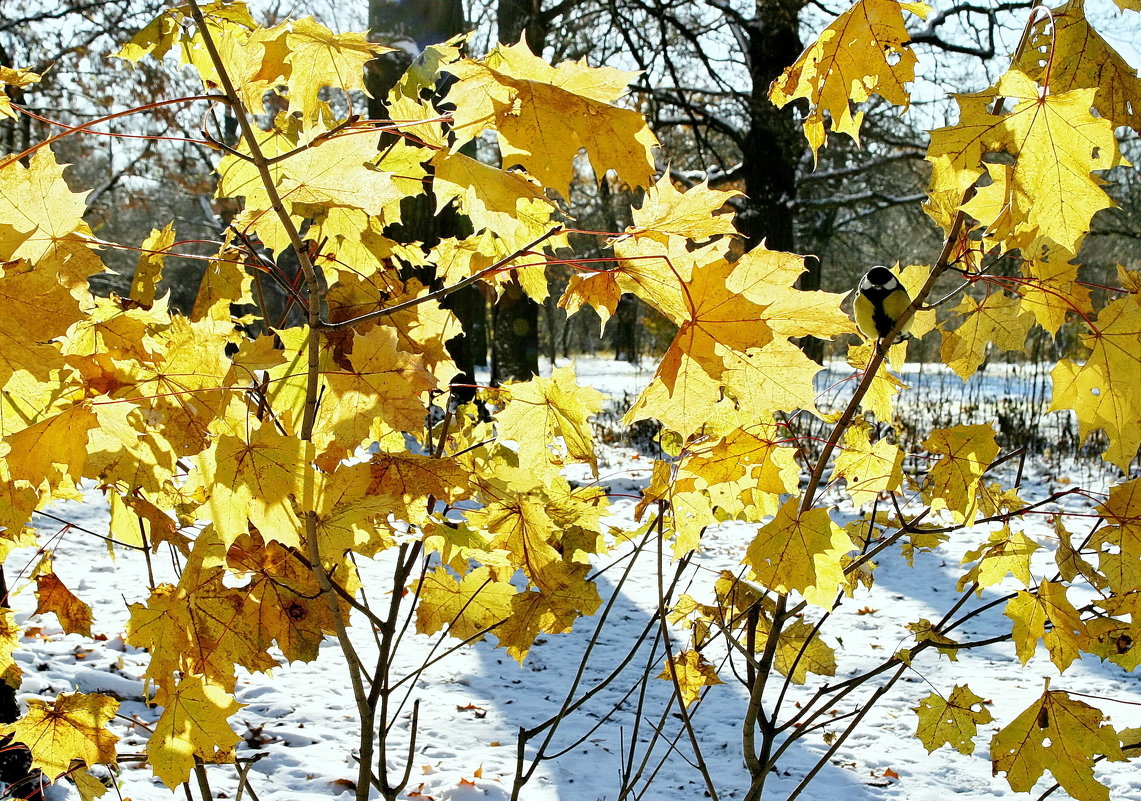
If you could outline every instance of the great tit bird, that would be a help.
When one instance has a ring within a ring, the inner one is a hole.
[[[890,270],[882,266],[875,266],[868,271],[859,282],[857,295],[854,301],[854,314],[857,327],[868,339],[881,339],[889,333],[912,301],[901,283]],[[899,333],[902,339],[910,327],[912,320],[910,318]]]

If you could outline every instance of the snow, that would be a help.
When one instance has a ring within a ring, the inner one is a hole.
[[[598,561],[600,592],[614,607],[599,631],[594,618],[579,620],[572,634],[540,637],[521,667],[490,640],[458,649],[425,670],[406,695],[393,696],[399,710],[386,759],[392,777],[404,772],[414,700],[419,702],[419,722],[406,797],[477,801],[508,799],[516,766],[518,733],[556,714],[587,650],[579,694],[598,685],[642,641],[618,677],[562,721],[547,751],[560,756],[540,764],[521,795],[528,801],[615,801],[625,773],[638,798],[700,799],[706,794],[667,682],[656,679],[664,661],[652,616],[657,606],[660,564],[667,583],[676,566],[668,555],[660,560],[651,539],[632,561],[633,544],[622,545]],[[950,795],[976,800],[1015,797],[1002,777],[992,778],[987,744],[991,733],[1031,704],[1045,687],[1095,695],[1081,699],[1105,711],[1117,728],[1141,725],[1141,698],[1133,675],[1090,656],[1061,676],[1042,650],[1023,668],[1009,642],[961,651],[957,663],[927,650],[833,755],[802,798],[927,799]],[[27,576],[39,555],[30,550],[13,552],[6,564],[19,624],[29,630],[15,656],[25,671],[22,699],[73,691],[108,693],[122,700],[121,717],[114,722],[121,754],[142,754],[148,733],[128,719],[150,725],[158,715],[144,703],[145,653],[122,642],[130,603],[146,600],[147,568],[139,555],[119,549],[110,559],[106,542],[42,516],[37,523],[63,582],[94,608],[96,641],[62,633],[54,616],[33,617],[35,602]],[[261,801],[349,798],[356,773],[356,714],[343,656],[330,638],[315,663],[283,665],[270,675],[240,674],[236,694],[243,707],[231,720],[244,740],[236,752],[242,760],[256,758],[249,771],[251,785]],[[985,540],[991,528],[980,526],[957,533],[935,552],[918,554],[911,570],[895,548],[877,560],[876,584],[845,603],[823,630],[829,643],[842,646],[837,681],[867,669],[914,640],[906,625],[923,617],[938,619],[950,604],[962,554]],[[748,697],[715,650],[707,650],[726,684],[712,688],[691,713],[700,748],[721,799],[742,799],[748,778],[741,759],[740,722]],[[967,684],[986,701],[997,722],[981,728],[975,754],[966,757],[946,747],[929,754],[916,738],[914,706],[934,688],[946,696],[955,684]],[[710,529],[675,589],[706,601],[719,571],[737,571],[756,527],[733,523]],[[637,490],[645,485],[653,460],[627,449],[601,446],[600,473],[614,495],[609,524],[632,530]],[[792,745],[766,787],[765,799],[784,799],[827,749],[822,731]],[[578,360],[579,379],[620,398],[645,386],[653,371],[595,359]],[[142,801],[174,797],[146,768],[125,759],[118,777],[121,798]],[[60,502],[50,513],[91,532],[107,532],[109,511],[94,491],[84,503]],[[416,670],[430,654],[440,654],[454,642],[416,635],[413,627],[400,644],[397,677]],[[1128,764],[1100,762],[1096,774],[1110,786],[1112,799],[1141,799],[1141,774]],[[1049,555],[1057,543],[1047,514],[1027,517],[1022,530],[1043,546],[1032,563],[1036,579],[1054,574]],[[390,554],[361,561],[362,578],[374,602],[389,593]],[[959,639],[982,639],[1003,631],[1001,604],[954,633]],[[1047,472],[1029,464],[1021,495],[1033,501],[1060,487]],[[208,773],[216,798],[235,798],[238,778],[234,766],[210,766]],[[964,608],[973,608],[1012,589],[1013,583],[991,587]],[[158,580],[173,580],[173,566],[161,554],[153,560]],[[878,686],[874,680],[837,708],[841,715]],[[367,664],[372,640],[363,627],[355,627],[356,641]],[[1063,500],[1068,511],[1088,513],[1093,505],[1076,495]],[[820,677],[810,676],[808,689],[792,688],[786,709],[807,696]],[[838,494],[826,497],[842,519],[855,515]],[[51,791],[56,800],[79,798],[73,786],[62,784]],[[686,648],[686,632],[673,629],[672,649]],[[530,741],[525,766],[529,768],[541,735]],[[1079,531],[1094,519],[1074,517],[1070,526]],[[1035,798],[1052,784],[1044,778],[1030,797]],[[846,718],[826,730],[842,732]]]

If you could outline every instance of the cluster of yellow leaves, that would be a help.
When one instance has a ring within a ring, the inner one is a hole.
[[[905,26],[903,10],[924,18],[931,8],[922,2],[900,2],[896,0],[857,0],[851,8],[838,16],[772,84],[768,96],[780,108],[799,97],[808,100],[809,111],[803,122],[804,132],[815,156],[827,140],[826,112],[833,132],[846,134],[858,143],[863,111],[853,112],[852,105],[866,102],[874,92],[895,105],[907,107],[911,99],[905,85],[914,80],[917,58],[909,46],[910,36]]]
[[[197,70],[209,92],[236,85],[246,113],[271,121],[252,141],[243,138],[218,164],[218,195],[242,206],[234,221],[241,234],[212,257],[190,315],[173,313],[159,288],[165,257],[179,249],[172,225],[147,235],[128,298],[91,296],[86,279],[104,268],[83,218],[85,194],[71,190],[52,151],[42,147],[26,162],[0,157],[0,292],[10,323],[0,335],[0,479],[3,551],[28,543],[32,511],[56,498],[77,497],[79,481],[93,479],[111,496],[113,534],[136,547],[172,546],[185,560],[177,584],[163,584],[132,606],[127,641],[152,652],[146,675],[163,710],[147,750],[157,776],[172,787],[184,781],[196,760],[225,761],[232,757],[235,670],[273,668],[272,647],[289,660],[314,660],[321,639],[350,621],[344,603],[330,607],[307,560],[306,518],[313,519],[323,565],[348,593],[357,590],[350,552],[367,558],[412,537],[444,561],[417,589],[419,628],[469,638],[494,630],[499,643],[521,661],[539,633],[565,632],[600,604],[588,558],[602,549],[603,491],[572,488],[558,472],[569,461],[598,465],[587,419],[601,408],[601,393],[577,385],[573,368],[503,388],[495,424],[481,422],[473,410],[457,409],[441,427],[428,424],[432,399],[457,372],[444,344],[459,332],[458,322],[404,267],[432,267],[449,283],[469,277],[555,228],[557,209],[545,190],[567,191],[574,155],[584,146],[599,174],[615,168],[631,183],[650,182],[655,142],[641,114],[617,104],[632,74],[576,63],[550,67],[521,46],[503,47],[477,62],[445,44],[425,54],[387,100],[407,134],[379,152],[375,128],[349,124],[344,110],[364,88],[364,64],[383,50],[360,33],[335,34],[310,18],[261,28],[241,2],[204,5],[202,27],[190,6],[172,6],[119,51],[129,61],[172,53]],[[336,323],[407,302],[403,309],[347,328],[269,328],[273,321],[233,313],[256,307],[251,276],[282,269],[250,251],[250,240],[279,255],[293,244],[290,226],[304,233],[308,256],[327,279],[327,321]],[[392,241],[382,231],[400,220],[400,202],[428,191],[472,221],[473,234],[425,249]],[[55,613],[65,631],[90,634],[91,613],[44,560],[35,576],[39,613]],[[497,132],[508,171],[458,153],[459,146],[488,129]],[[494,290],[516,277],[537,298],[547,293],[543,267],[485,277]],[[57,737],[49,753],[57,760],[113,761],[113,753],[89,754]],[[451,74],[448,115],[422,99],[445,70]],[[6,626],[2,677],[17,682],[15,626]],[[38,76],[5,67],[0,82],[22,87]],[[316,400],[312,436],[301,439],[303,421]],[[459,501],[470,502],[460,525],[447,512]],[[265,331],[254,340],[235,330],[236,321]],[[255,151],[270,160],[267,177],[250,159]],[[310,386],[310,358],[316,360],[317,397]],[[217,44],[220,66],[208,50],[205,33]],[[569,125],[574,136],[550,136]]]

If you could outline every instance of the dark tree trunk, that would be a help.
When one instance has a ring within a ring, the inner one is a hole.
[[[612,323],[612,340],[616,360],[623,360],[636,365],[639,360],[640,347],[641,313],[641,301],[635,296],[631,294],[623,294],[616,308]]]
[[[503,44],[516,44],[525,33],[526,42],[532,52],[538,55],[542,53],[549,30],[549,20],[542,14],[542,0],[500,0],[497,11],[498,39]]]
[[[491,378],[494,385],[513,380],[528,380],[538,373],[539,336],[538,321],[539,305],[524,294],[520,286],[514,282],[509,284],[492,309],[492,325],[493,329]]]
[[[793,252],[797,250],[795,231],[795,202],[797,191],[797,167],[806,147],[803,135],[793,113],[793,103],[779,110],[768,98],[769,86],[787,67],[795,62],[803,48],[799,35],[798,19],[806,0],[757,0],[755,20],[748,30],[749,51],[748,59],[752,80],[750,124],[745,143],[743,163],[745,190],[750,202],[738,219],[738,228],[745,237],[750,248],[764,242],[769,249]],[[807,262],[808,270],[800,280],[800,288],[807,290],[819,289],[821,282],[821,265],[818,259],[810,258]],[[822,361],[823,343],[815,338],[807,338],[800,344],[806,354],[817,361]]]

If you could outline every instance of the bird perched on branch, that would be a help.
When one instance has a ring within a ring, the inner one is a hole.
[[[868,339],[881,339],[889,334],[910,304],[911,300],[906,290],[892,271],[883,266],[875,266],[868,271],[859,282],[857,294],[854,303],[854,316],[858,328]],[[899,332],[900,338],[905,338],[913,319],[909,319]]]

